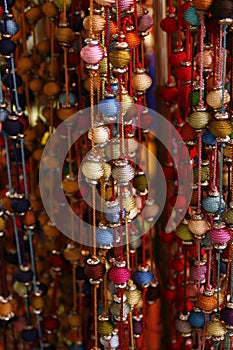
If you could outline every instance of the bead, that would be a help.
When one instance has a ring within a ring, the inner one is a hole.
[[[59,322],[57,317],[55,316],[46,316],[48,317],[44,318],[43,323],[44,328],[47,333],[50,333],[58,329],[59,325]]]
[[[110,53],[109,56],[109,60],[112,65],[117,68],[122,68],[122,69],[129,64],[131,58],[130,54],[127,50],[128,45],[126,44],[128,43],[117,43],[119,42],[115,43],[114,48]]]
[[[105,26],[105,22],[106,22],[104,18],[100,15],[94,14],[92,17],[92,29],[95,34],[99,34],[104,30]],[[90,30],[90,16],[86,16],[88,17],[85,17],[83,22],[83,26],[86,30]]]
[[[64,44],[68,44],[75,40],[75,34],[71,28],[67,27],[57,27],[55,30],[55,38],[60,42],[58,43]]]
[[[139,267],[138,270],[135,271],[133,278],[136,284],[138,284],[144,286],[144,287],[149,285],[153,279],[154,276],[152,271],[149,270],[147,265],[147,267]]]
[[[146,13],[144,13],[141,17],[138,28],[139,33],[140,32],[146,32],[151,28],[153,24],[153,20],[151,16]]]
[[[211,336],[213,340],[214,341],[218,341],[223,340],[226,333],[227,333],[227,329],[224,323],[225,322],[223,322],[219,320],[214,318],[214,319],[208,322],[207,325],[207,330],[208,332]]]
[[[202,201],[202,205],[204,209],[205,209],[207,213],[211,213],[214,214],[218,213],[218,212],[220,208],[220,198],[219,193],[215,191],[210,191],[212,192],[209,192],[208,196],[203,199]],[[224,212],[225,210],[225,203],[222,198],[221,203],[221,212]]]
[[[110,6],[110,7],[115,4],[115,0],[96,0],[96,4],[97,3],[103,6]]]
[[[220,311],[220,316],[221,320],[225,322],[227,328],[229,327],[230,329],[233,325],[233,311],[232,307],[225,307],[221,310]]]
[[[123,321],[127,319],[127,316],[131,309],[130,306],[126,300],[126,298],[124,294],[123,297],[123,309],[121,306],[121,298],[119,298],[115,295],[114,294],[114,299],[112,303],[110,305],[109,309],[111,313],[117,321],[123,320],[121,321]]]
[[[99,124],[101,125],[94,127],[94,128],[89,130],[88,134],[88,138],[91,140],[93,140],[95,144],[99,145],[103,145],[108,141],[109,141],[110,132],[108,126]]]
[[[113,226],[120,223],[120,211],[121,213],[120,206],[118,200],[114,200],[116,201],[106,201],[105,204],[104,216],[107,221],[111,224],[113,224]],[[125,209],[123,209],[121,215],[123,219],[125,216]]]
[[[193,0],[193,4],[197,10],[206,11],[208,11],[209,7],[212,5],[213,1],[214,0]]]
[[[134,75],[132,81],[132,85],[135,90],[144,92],[145,90],[149,89],[152,84],[152,80],[150,76],[145,73],[145,69],[142,68],[138,68],[134,71]]]
[[[64,0],[54,0],[54,4],[60,9],[63,9],[64,7]],[[73,0],[66,0],[66,5],[68,9],[71,5],[72,1]]]
[[[137,48],[141,42],[141,40],[139,36],[136,32],[126,32],[125,37],[125,39],[128,45],[131,50]],[[138,29],[139,31],[139,28]]]
[[[211,133],[209,129],[207,129],[202,135],[202,139],[205,144],[207,145],[214,146],[215,144],[215,140],[216,140],[215,136]]]
[[[12,296],[9,296],[6,298],[1,297],[0,300],[0,320],[7,321],[14,317],[14,306],[13,301],[11,297]]]
[[[76,312],[77,311],[73,311],[69,313],[68,318],[68,322],[70,326],[71,327],[72,327],[76,328],[81,326],[82,324],[82,315]]]
[[[184,13],[184,17],[185,21],[189,23],[190,25],[196,27],[194,26],[199,26],[200,24],[199,16],[198,15],[195,7],[191,6],[193,7],[188,8]]]
[[[176,229],[176,233],[179,238],[183,240],[181,241],[188,242],[189,242],[193,240],[193,236],[191,232],[188,227],[188,224],[186,223],[181,223]]]
[[[188,118],[188,123],[195,129],[199,129],[197,130],[203,129],[206,127],[210,119],[210,114],[203,109],[197,109],[197,111],[193,112]]]
[[[109,279],[117,285],[122,285],[129,280],[130,277],[130,273],[129,269],[124,265],[126,265],[124,261],[116,261],[114,265],[109,269],[108,274]]]
[[[118,334],[115,334],[111,337],[110,344],[111,349],[117,349],[119,345],[119,338]],[[104,339],[101,337],[100,340],[101,343],[106,349],[108,345],[108,342]]]
[[[52,18],[56,17],[58,14],[58,10],[55,4],[54,3],[49,1],[50,2],[46,2],[42,4],[42,10],[45,15]]]
[[[98,107],[99,111],[105,116],[114,118],[119,112],[119,103],[116,99],[114,94],[106,93],[105,92],[105,97],[99,102]]]
[[[200,309],[195,307],[190,313],[189,317],[189,321],[192,326],[196,328],[203,328],[205,323],[205,315]]]
[[[205,235],[205,233],[209,230],[210,226],[209,222],[205,219],[204,219],[202,215],[195,215],[189,220],[188,225],[189,229],[196,237],[200,238]]]
[[[16,48],[16,43],[10,40],[11,39],[3,38],[4,39],[0,40],[0,53],[1,55],[6,57],[12,55]]]
[[[204,293],[197,296],[197,301],[196,305],[205,313],[210,313],[216,308],[217,304],[217,300],[213,293],[206,293],[204,290]]]
[[[175,322],[176,329],[181,333],[182,337],[187,337],[191,336],[192,330],[191,324],[190,323],[188,319],[188,314],[186,314],[180,313],[178,317]]]
[[[49,82],[48,82],[44,85],[43,90],[44,94],[49,98],[53,98],[58,94],[60,89],[58,84],[55,82],[51,81]]]
[[[134,171],[133,167],[129,164],[127,160],[116,160],[115,162],[114,160],[114,165],[112,171],[112,176],[116,181],[118,186],[119,185],[125,185],[129,183],[129,181],[133,179],[134,175]]]
[[[33,309],[35,313],[39,314],[40,313],[41,313],[44,306],[44,301],[43,292],[40,290],[36,291],[34,291],[30,297],[30,302]]]
[[[230,231],[226,226],[224,222],[217,222],[215,223],[214,223],[209,232],[210,238],[214,243],[214,245],[215,247],[219,245],[220,249],[222,249],[226,248],[226,243],[231,239],[231,235]]]
[[[96,242],[99,247],[104,248],[108,248],[108,249],[112,247],[114,242],[114,238],[113,231],[112,229],[100,224],[99,227],[96,228]]]
[[[41,18],[43,14],[42,9],[38,6],[33,6],[31,7],[25,11],[25,17],[26,17],[28,21],[33,22],[37,21]]]
[[[218,109],[222,107],[222,88],[214,88],[214,89],[210,91],[207,95],[206,100],[207,104],[214,109]],[[227,90],[224,90],[224,104],[225,104],[229,103],[230,99],[230,96]]]
[[[233,16],[233,6],[231,1],[229,0],[214,0],[213,4],[212,5],[209,10],[210,12],[213,16],[214,17],[218,19],[232,18]]]
[[[104,51],[102,47],[100,46],[98,41],[93,39],[86,39],[85,41],[87,45],[82,48],[80,54],[83,60],[87,63],[91,65],[95,65],[97,64],[103,59],[104,55]]]
[[[74,193],[78,191],[79,188],[78,183],[76,178],[68,175],[62,182],[62,187],[66,195],[69,196],[73,195]]]
[[[95,183],[103,176],[104,172],[103,165],[100,158],[96,155],[89,154],[89,155],[82,165],[82,171],[87,180],[88,181],[94,184]]]
[[[101,279],[104,275],[106,271],[105,265],[104,264],[100,262],[100,260],[96,258],[91,258],[93,259],[88,259],[84,271],[86,275],[91,281],[93,280],[97,280]]]
[[[219,120],[214,118],[210,121],[209,125],[209,129],[212,134],[216,137],[220,138],[224,138],[232,133],[233,129],[232,123],[228,120]]]
[[[38,333],[36,329],[32,326],[29,325],[27,326],[22,330],[21,335],[21,336],[23,340],[24,341],[28,343],[32,343],[36,341],[38,338]]]
[[[71,262],[77,262],[79,259],[81,255],[81,253],[80,248],[79,248],[73,244],[68,244],[63,253],[65,259]]]
[[[122,12],[127,11],[132,5],[133,7],[133,0],[120,0],[119,4],[120,8],[121,13]]]
[[[169,16],[168,14],[168,16],[161,20],[160,25],[161,29],[167,33],[173,33],[177,31],[178,29],[178,20],[173,16]]]
[[[98,334],[99,332],[100,336],[106,336],[112,333],[114,329],[113,323],[108,320],[108,317],[105,317],[99,316],[97,326]]]

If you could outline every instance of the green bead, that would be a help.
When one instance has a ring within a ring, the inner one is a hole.
[[[102,336],[105,336],[109,334],[113,331],[114,328],[112,323],[109,321],[98,321],[97,329],[99,334]]]
[[[23,283],[16,281],[13,286],[14,291],[21,297],[25,296],[27,293],[27,289],[24,283]]]
[[[232,224],[233,224],[233,208],[232,208],[228,209],[228,211],[226,213],[226,217],[228,221]]]
[[[191,241],[193,238],[193,236],[191,232],[186,224],[182,224],[177,227],[176,232],[177,236],[184,241]]]
[[[202,166],[201,169],[201,182],[209,181],[210,177],[210,171],[209,166]],[[193,168],[193,172],[194,180],[196,183],[198,180],[198,166],[197,166]]]
[[[143,192],[148,188],[148,184],[146,175],[144,174],[136,174],[133,180],[133,185],[135,189],[141,192]]]
[[[198,90],[194,90],[192,94],[191,92],[189,95],[189,99],[190,103],[192,98],[192,102],[193,106],[197,106],[199,104],[200,98],[200,91]],[[205,95],[203,90],[203,96],[202,96],[204,100],[206,93]]]

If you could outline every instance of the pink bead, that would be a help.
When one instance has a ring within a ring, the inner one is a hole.
[[[112,266],[109,271],[108,276],[111,281],[119,285],[124,283],[128,281],[130,277],[130,272],[127,267],[124,267]]]
[[[199,278],[201,282],[203,280],[205,279],[206,270],[206,266],[205,265],[201,265],[199,269],[197,265],[192,265],[190,271],[190,275],[193,280],[198,281]]]
[[[223,243],[227,243],[231,238],[231,236],[228,228],[224,227],[225,228],[211,228],[209,232],[210,234],[210,239],[216,243],[222,244]]]
[[[150,29],[153,23],[153,20],[150,15],[146,14],[145,14],[141,17],[140,21],[139,26],[138,28],[139,32],[144,32]]]
[[[86,63],[94,65],[97,64],[103,59],[104,55],[104,51],[102,47],[98,44],[89,44],[82,48],[80,54],[82,58]]]
[[[133,0],[121,0],[120,3],[120,11],[122,12],[128,10],[132,5],[133,7],[133,2],[134,4]]]

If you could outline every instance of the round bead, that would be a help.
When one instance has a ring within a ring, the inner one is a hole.
[[[149,89],[152,84],[152,80],[150,76],[145,73],[145,69],[136,69],[134,73],[134,75],[132,81],[132,85],[135,90],[140,91],[144,91],[148,89]]]
[[[197,306],[205,313],[210,313],[215,309],[217,305],[217,301],[216,297],[212,294],[205,294],[205,291],[203,294],[199,294],[197,297]]]
[[[192,326],[196,328],[203,328],[205,323],[205,315],[200,309],[196,308],[190,312],[189,319],[189,321]]]
[[[87,63],[91,65],[95,65],[97,64],[103,59],[104,55],[104,51],[102,47],[100,46],[98,41],[90,39],[91,40],[87,40],[86,38],[86,41],[87,45],[82,48],[80,54],[83,60]]]
[[[4,39],[0,40],[0,54],[3,56],[9,56],[15,51],[16,47],[16,43],[10,40],[11,39],[3,38]]]
[[[185,223],[183,223],[179,225],[176,229],[176,233],[179,238],[186,242],[191,241],[193,240],[193,236],[190,230],[189,229],[188,225]]]
[[[101,126],[97,126],[92,129],[90,129],[88,133],[88,137],[89,139],[94,141],[94,143],[99,145],[104,144],[109,140],[109,136],[110,132],[108,127],[105,125],[99,125]]]
[[[54,34],[56,39],[61,43],[71,43],[75,38],[75,34],[71,28],[67,27],[57,27]]]
[[[182,337],[189,337],[191,335],[192,331],[192,327],[188,319],[188,315],[186,314],[182,314],[181,312],[175,322],[176,329],[181,333]]]
[[[112,170],[112,175],[115,180],[116,180],[118,185],[124,185],[129,183],[129,181],[133,179],[134,175],[134,171],[133,167],[129,164],[127,160],[118,160],[114,162],[114,166]]]
[[[221,321],[217,319],[213,319],[207,323],[207,332],[211,335],[213,340],[216,338],[219,340],[224,339],[224,335],[227,333],[227,329],[224,323],[224,322]]]
[[[24,341],[28,343],[34,343],[38,338],[38,333],[36,329],[32,326],[27,326],[22,330],[21,335],[21,336],[23,340]]]
[[[220,88],[216,88],[212,90],[207,94],[206,100],[207,104],[214,109],[218,109],[222,107],[222,89]],[[229,103],[230,99],[230,96],[227,90],[224,90],[224,104],[225,104]]]
[[[119,43],[116,43],[114,47],[114,50],[111,51],[109,55],[109,60],[113,67],[119,68],[123,68],[129,64],[131,58],[130,54],[126,49],[126,48],[120,46]]]
[[[100,15],[94,14],[92,17],[92,29],[94,33],[99,34],[104,30],[105,26],[105,19]],[[90,16],[88,16],[84,18],[83,25],[84,29],[89,30],[90,30]]]
[[[209,113],[205,111],[198,110],[194,112],[188,117],[188,121],[191,126],[195,129],[204,129],[207,125],[209,121],[210,117],[210,115]]]
[[[82,170],[83,174],[89,182],[90,181],[95,182],[97,181],[103,176],[104,172],[103,165],[99,158],[97,156],[97,158],[91,155],[89,155],[87,159],[82,165]]]

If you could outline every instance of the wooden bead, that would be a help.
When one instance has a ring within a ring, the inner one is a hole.
[[[44,38],[38,42],[37,46],[37,50],[43,55],[48,55],[50,52],[50,43],[49,39],[45,38]]]
[[[31,142],[35,140],[36,140],[37,136],[37,134],[35,128],[28,128],[26,131],[24,139],[24,142]]]
[[[18,61],[17,66],[20,71],[24,72],[32,69],[33,65],[33,63],[30,57],[28,56],[21,56],[19,60]]]
[[[25,215],[24,220],[24,224],[28,226],[35,225],[36,221],[36,216],[34,211],[30,210],[28,210]]]
[[[47,16],[52,18],[57,16],[58,14],[58,9],[54,3],[49,1],[44,3],[43,2],[42,9],[43,13]]]
[[[62,181],[62,187],[64,192],[68,195],[74,194],[74,193],[79,190],[77,189],[79,188],[78,183],[76,179],[72,179],[66,178]]]
[[[48,223],[44,225],[43,230],[45,235],[50,238],[55,238],[59,236],[59,231],[56,226],[51,224],[52,223]]]
[[[77,109],[76,108],[71,106],[72,107],[62,107],[58,109],[57,113],[57,117],[62,121],[63,121],[75,114],[77,111]]]
[[[58,94],[60,90],[59,86],[56,82],[50,81],[52,82],[48,82],[44,85],[43,90],[44,94],[48,97],[54,97]]]
[[[75,262],[79,259],[81,255],[80,248],[76,247],[75,245],[69,244],[64,251],[63,254],[66,260],[70,261],[71,262]]]
[[[43,82],[42,82],[41,78],[35,78],[29,81],[29,88],[35,93],[36,93],[41,91],[43,86]]]
[[[69,43],[75,40],[75,34],[72,30],[71,28],[67,27],[57,27],[55,31],[55,37],[59,42],[64,43]]]
[[[25,13],[25,17],[26,17],[28,21],[33,21],[33,22],[37,21],[42,17],[43,13],[40,7],[39,6],[36,6],[32,7],[28,10]]]
[[[82,316],[80,314],[76,313],[70,313],[68,317],[68,322],[71,327],[80,327],[82,324]]]

